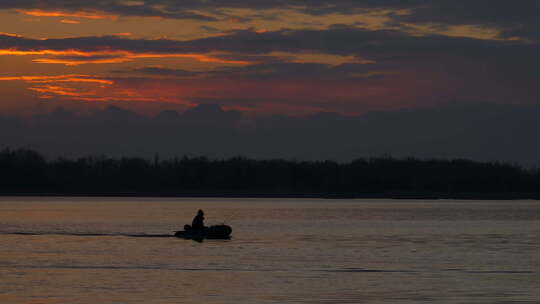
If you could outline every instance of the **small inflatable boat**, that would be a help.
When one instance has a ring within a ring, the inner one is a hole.
[[[179,238],[200,240],[201,239],[231,239],[232,228],[227,225],[215,225],[213,226],[207,227],[203,229],[192,229],[180,231],[175,232],[174,236]]]

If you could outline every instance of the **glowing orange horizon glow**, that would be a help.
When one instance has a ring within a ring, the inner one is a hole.
[[[81,60],[76,59],[54,58],[39,58],[31,60],[36,63],[59,64],[63,64],[69,66],[76,66],[86,64],[120,63],[130,61],[137,59],[150,58],[191,58],[203,62],[230,64],[246,65],[255,64],[253,62],[238,60],[231,60],[215,57],[211,55],[190,53],[138,53],[129,51],[119,50],[82,51],[77,49],[55,50],[48,49],[40,50],[20,50],[13,48],[7,49],[0,49],[0,56],[6,55],[21,56],[34,56],[39,55],[62,56],[72,56],[81,57]],[[93,56],[110,56],[110,58],[102,58],[92,59]]]
[[[75,17],[79,18],[92,19],[96,20],[103,19],[117,20],[120,17],[117,15],[106,14],[102,14],[99,12],[87,12],[81,11],[75,12],[55,11],[51,11],[35,9],[36,10],[16,10],[20,13],[26,15],[38,17]]]
[[[241,100],[261,100],[261,103],[256,104],[224,105],[232,109],[236,106],[242,106],[237,108],[253,113],[272,113],[293,112],[298,114],[315,112],[327,109],[328,105],[324,100],[334,95],[339,104],[353,100],[357,100],[360,92],[370,99],[376,97],[381,98],[391,106],[391,100],[396,91],[390,91],[385,87],[360,86],[353,89],[340,82],[316,81],[311,80],[291,82],[287,79],[270,81],[266,80],[243,80],[239,82],[234,79],[196,79],[177,81],[178,80],[116,78],[110,79],[80,74],[45,76],[20,76],[0,77],[0,80],[13,81],[24,81],[29,84],[27,89],[41,99],[53,99],[77,102],[133,102],[164,103],[184,105],[188,106],[197,103],[196,100],[205,99],[211,100],[226,97]],[[295,103],[290,101],[304,96],[318,101],[314,104]]]

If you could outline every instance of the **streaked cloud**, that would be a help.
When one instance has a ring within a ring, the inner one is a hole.
[[[95,77],[87,75],[71,74],[73,75],[32,76],[20,76],[0,77],[0,81],[21,81],[30,84],[29,90],[39,93],[39,98],[45,99],[49,99],[54,97],[59,98],[67,98],[77,100],[92,100],[96,98],[99,99],[98,89],[104,89],[114,84],[114,81]]]
[[[178,41],[168,40],[134,40],[111,36],[107,37],[92,37],[57,39],[30,39],[12,35],[0,35],[0,56],[51,56],[47,58],[37,58],[31,60],[37,63],[60,64],[71,66],[86,64],[121,63],[138,59],[151,58],[189,58],[203,62],[244,65],[252,63],[248,61],[228,59],[215,51],[197,53],[197,49]]]
[[[74,17],[88,19],[107,19],[114,20],[118,19],[118,15],[114,15],[100,14],[97,12],[87,12],[81,11],[77,12],[57,11],[52,11],[36,9],[34,10],[16,10],[20,13],[26,15],[38,17]]]
[[[21,38],[24,36],[20,35],[11,33],[1,32],[0,31],[0,36],[14,37],[18,37]]]
[[[29,146],[33,143],[61,151],[79,148],[84,152],[110,153],[116,145],[118,154],[145,148],[151,156],[157,151],[168,153],[245,152],[255,156],[348,159],[360,153],[382,153],[400,151],[405,155],[490,157],[494,159],[538,160],[538,147],[528,149],[538,125],[540,69],[540,0],[479,0],[469,1],[440,0],[154,0],[0,0],[0,93],[0,121],[11,114],[23,116],[47,113],[59,105],[78,114],[61,110],[35,117],[37,124],[22,133],[25,124],[4,124],[0,131],[0,142]],[[453,99],[471,107],[453,106]],[[59,133],[72,136],[58,140]],[[103,109],[93,115],[89,109]],[[186,111],[180,114],[166,109]],[[473,148],[482,153],[469,153]],[[81,133],[90,136],[81,140]],[[350,116],[371,113],[363,117]],[[154,119],[147,116],[159,113]]]
[[[217,0],[199,0],[177,1],[164,0],[138,1],[111,0],[107,1],[59,0],[46,2],[34,0],[6,0],[0,3],[0,9],[16,9],[25,14],[37,16],[54,16],[88,18],[116,18],[120,16],[149,16],[176,19],[186,19],[206,21],[229,20],[241,20],[246,18],[241,15],[230,15],[231,10],[247,9],[258,11],[259,18],[263,18],[265,10],[285,9],[315,16],[336,15],[347,15],[370,12],[383,12],[393,18],[394,22],[401,23],[403,27],[409,24],[421,24],[439,27],[473,25],[483,27],[499,28],[502,36],[530,39],[539,39],[539,22],[536,14],[540,8],[540,3],[535,0],[523,0],[510,4],[508,0],[480,0],[464,2],[449,0],[434,0],[430,1],[420,0],[401,1],[393,0],[293,0],[289,1],[277,0],[256,1],[248,0],[233,1]]]
[[[26,70],[19,72],[38,77],[40,73],[77,74],[88,76],[44,79],[15,79],[14,68],[4,71],[4,81],[20,81],[41,98],[87,101],[130,101],[194,104],[209,102],[247,111],[298,112],[335,111],[343,113],[411,107],[457,98],[538,103],[537,88],[540,46],[534,35],[537,22],[532,13],[539,4],[526,0],[508,9],[509,16],[485,9],[488,4],[501,9],[504,5],[500,0],[459,3],[443,0],[424,1],[368,0],[291,0],[246,1],[202,0],[175,1],[163,0],[139,1],[59,1],[7,0],[0,3],[0,7],[9,18],[39,17],[56,35],[32,31],[25,37],[15,34],[12,28],[6,28],[7,33],[0,33],[0,56],[9,56]],[[60,25],[56,22],[72,23],[81,22],[78,26]],[[77,35],[81,28],[86,35]]]
[[[87,101],[129,100],[186,103],[214,102],[228,107],[240,107],[247,111],[269,110],[276,111],[331,111],[360,113],[369,110],[415,106],[456,97],[492,100],[502,100],[511,97],[529,103],[537,101],[538,94],[533,83],[538,76],[540,46],[529,42],[479,39],[433,35],[416,36],[397,30],[372,30],[343,25],[336,25],[324,30],[284,30],[275,31],[239,30],[226,32],[218,36],[190,40],[150,39],[132,39],[115,36],[68,38],[58,39],[32,39],[5,35],[0,37],[0,55],[29,56],[35,63],[52,63],[74,66],[85,64],[112,63],[120,64],[151,59],[168,60],[187,58],[210,65],[194,70],[177,67],[142,66],[127,68],[115,67],[114,71],[123,71],[123,77],[109,76],[103,78],[114,82],[114,84],[93,89],[60,83],[43,85],[32,90],[43,95]]]
[[[79,24],[82,22],[75,20],[67,19],[63,19],[59,21],[62,23],[69,24]]]
[[[88,75],[73,74],[71,75],[65,75],[43,76],[18,76],[4,77],[0,77],[0,81],[14,81],[18,80],[27,82],[32,83],[54,83],[61,82],[84,83],[94,83],[106,85],[111,85],[115,82],[109,80],[101,79],[96,78]]]
[[[138,84],[147,80],[142,79],[126,78],[128,79],[118,78],[114,79],[87,75],[73,74],[70,75],[61,75],[39,76],[34,75],[24,76],[10,76],[0,77],[0,81],[20,81],[29,85],[28,89],[33,92],[37,93],[39,98],[44,99],[56,99],[77,101],[98,102],[116,102],[120,101],[137,102],[158,102],[177,103],[191,105],[193,104],[187,100],[182,96],[178,94],[182,89],[177,89],[168,84],[168,90],[163,90],[164,86],[155,89],[155,85],[160,85],[155,81],[150,87],[142,86]],[[135,84],[132,86],[126,85],[126,81]]]

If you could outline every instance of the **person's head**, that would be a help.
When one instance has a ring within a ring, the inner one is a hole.
[[[198,215],[204,215],[204,213],[200,208],[198,211]]]

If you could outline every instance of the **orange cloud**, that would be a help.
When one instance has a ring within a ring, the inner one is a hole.
[[[249,65],[255,63],[253,62],[246,61],[240,60],[232,60],[215,57],[210,55],[202,54],[197,54],[189,53],[183,54],[175,53],[177,54],[149,53],[132,53],[127,57],[132,59],[139,58],[192,58],[202,62],[222,63],[244,65]]]
[[[86,75],[73,74],[71,75],[39,76],[20,76],[0,77],[0,81],[23,81],[32,85],[28,90],[40,93],[39,98],[45,99],[49,99],[54,97],[58,97],[70,99],[90,98],[98,96],[98,90],[102,90],[113,85],[114,81],[105,79],[101,79]]]
[[[31,16],[44,17],[73,17],[89,19],[102,19],[117,20],[119,16],[117,15],[103,14],[96,12],[76,12],[54,11],[50,11],[35,9],[37,10],[17,10],[19,13]]]
[[[116,50],[88,51],[83,51],[75,49],[59,50],[19,50],[11,48],[12,49],[0,49],[0,56],[5,55],[23,56],[36,55],[41,55],[56,56],[52,58],[40,58],[32,60],[37,63],[58,64],[63,64],[69,66],[76,66],[84,64],[93,64],[120,63],[143,58],[191,58],[203,62],[230,64],[245,65],[253,64],[253,62],[238,60],[230,60],[217,57],[218,54],[213,55],[207,54],[181,53],[139,53],[128,51]]]
[[[0,32],[0,35],[12,37],[15,37],[22,38],[23,36],[17,34],[2,32]]]
[[[28,56],[26,55],[42,55],[65,56],[82,56],[80,57],[89,56],[93,56],[95,52],[86,52],[74,49],[64,50],[19,50],[12,48],[7,49],[0,49],[0,56],[3,55]]]
[[[67,19],[63,19],[59,22],[67,24],[79,24],[82,22],[75,20]]]
[[[32,60],[33,62],[47,64],[63,64],[67,66],[76,66],[84,64],[100,64],[121,63],[126,62],[131,60],[127,58],[123,58],[119,57],[120,58],[115,58],[93,59],[88,60],[80,59],[75,60],[73,59],[51,58],[40,58]],[[80,58],[85,58],[84,56]]]
[[[30,90],[35,91],[41,93],[45,93],[49,94],[51,93],[56,95],[63,96],[76,97],[83,96],[89,93],[82,93],[73,88],[69,88],[60,86],[50,85],[42,85],[44,86],[31,87]]]
[[[0,81],[22,81],[34,85],[28,88],[29,90],[42,94],[38,97],[45,99],[49,99],[55,96],[71,99],[90,98],[98,96],[98,90],[102,90],[113,85],[115,81],[104,79],[102,79],[87,75],[75,74],[71,74],[69,75],[39,76],[20,76],[0,77]]]
[[[92,76],[76,74],[69,75],[45,76],[20,76],[4,77],[0,77],[0,81],[15,81],[19,80],[24,81],[30,83],[46,83],[61,82],[84,83],[97,83],[105,85],[111,85],[115,83],[113,81],[109,80],[94,78]]]
[[[162,102],[191,105],[190,101],[186,101],[180,97],[176,88],[172,90],[168,87],[164,87],[148,89],[138,87],[132,87],[119,84],[112,80],[103,79],[93,76],[78,74],[73,74],[69,75],[39,76],[18,76],[0,77],[0,81],[23,81],[31,85],[28,89],[39,94],[39,98],[46,99],[57,98],[67,100],[93,102],[125,101],[152,102]]]
[[[43,95],[39,98],[48,98],[55,97],[68,100],[90,102],[155,102],[166,103],[183,104],[191,106],[195,104],[185,100],[178,96],[178,91],[169,92],[159,91],[161,92],[147,91],[141,88],[129,88],[120,86],[88,88],[61,86],[63,85],[44,85],[28,88]]]

